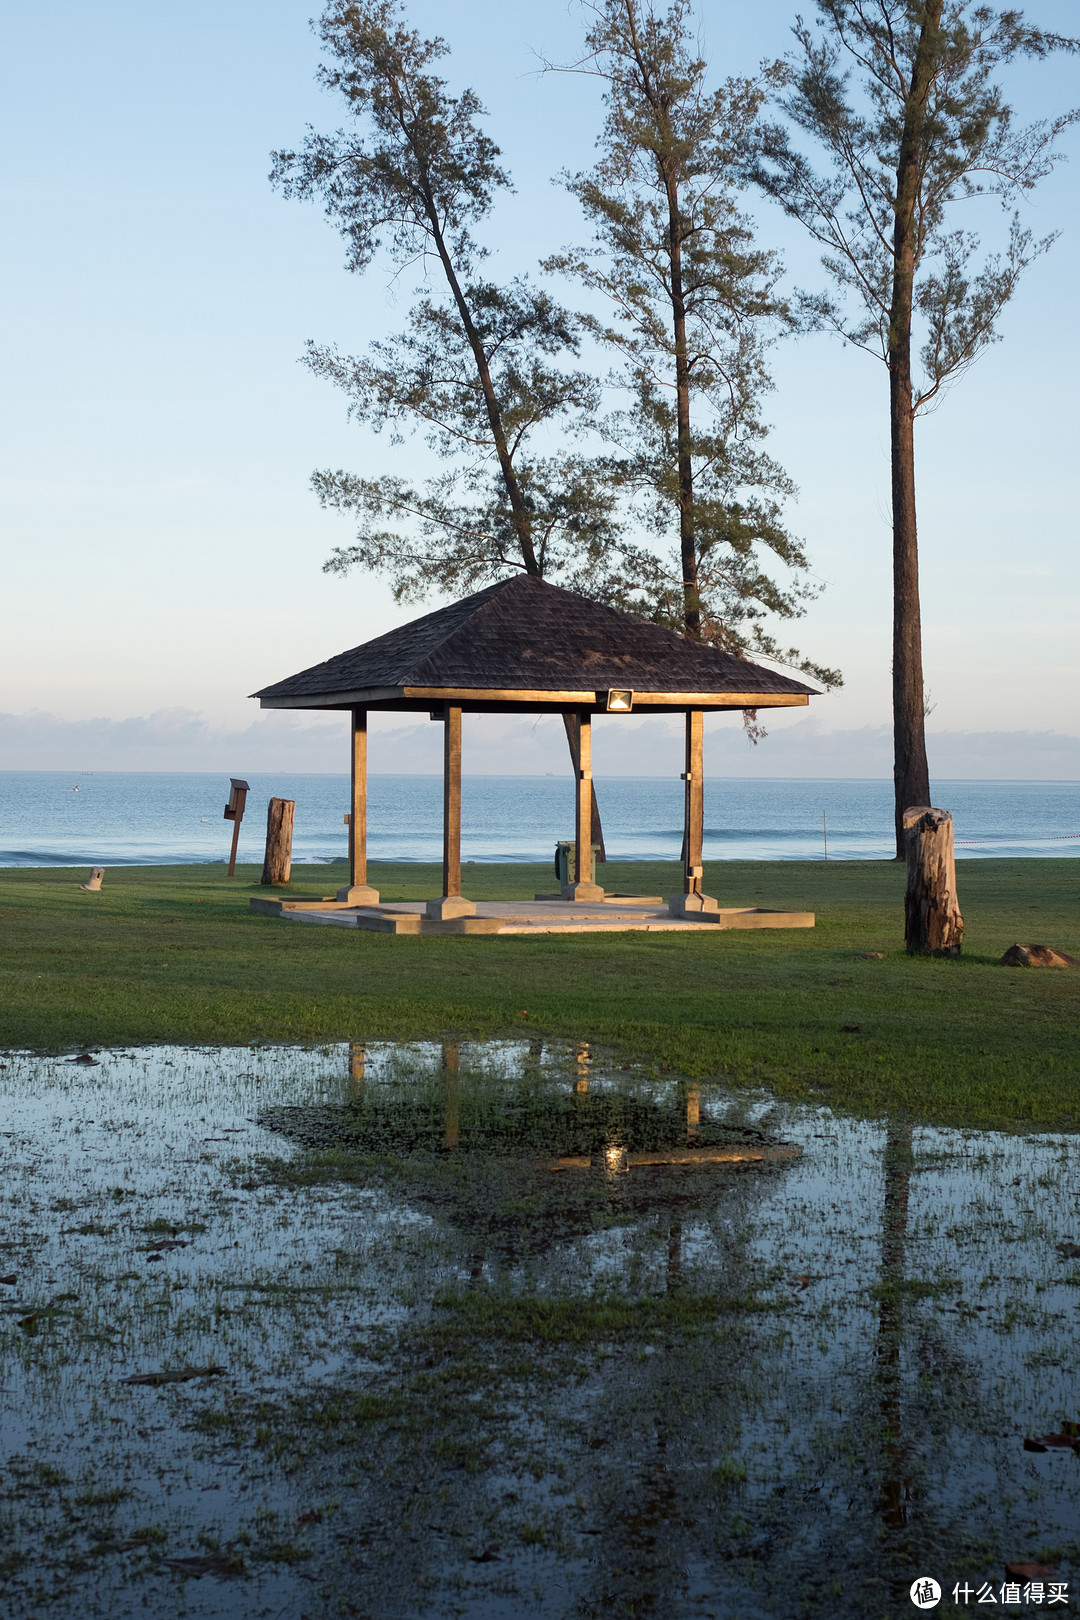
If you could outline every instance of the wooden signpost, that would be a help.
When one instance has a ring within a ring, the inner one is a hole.
[[[244,813],[247,793],[250,791],[248,783],[244,780],[232,778],[229,801],[224,811],[224,819],[234,821],[233,833],[227,874],[230,878],[234,875],[240,826]]]

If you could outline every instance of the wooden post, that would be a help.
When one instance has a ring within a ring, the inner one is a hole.
[[[603,900],[604,889],[595,883],[592,850],[592,823],[593,789],[591,765],[591,710],[580,710],[577,717],[577,760],[575,790],[575,882],[562,885],[562,897],[567,900],[593,902]]]
[[[906,853],[905,940],[908,953],[954,957],[960,955],[964,924],[957,899],[952,817],[950,813],[921,805],[905,810],[902,818]]]
[[[351,712],[351,783],[349,823],[349,855],[350,885],[337,891],[337,900],[354,905],[379,905],[379,893],[367,883],[366,831],[367,818],[367,710],[359,707]]]
[[[366,885],[367,877],[366,836],[367,711],[360,709],[351,711],[351,782],[349,848],[350,886]]]
[[[461,708],[455,705],[447,705],[444,723],[443,864],[443,895],[448,898],[460,898],[461,752]]]
[[[682,776],[685,786],[684,802],[683,893],[669,902],[669,911],[676,915],[691,915],[718,911],[717,901],[703,893],[703,711],[690,709],[685,714],[685,769]]]
[[[230,798],[224,811],[224,818],[234,822],[227,876],[234,876],[240,826],[244,813],[249,784],[245,780],[231,778]]]
[[[276,798],[271,798],[268,807],[266,841],[261,884],[265,886],[288,885],[291,873],[291,852],[295,805],[295,801]]]
[[[684,866],[684,894],[688,896],[702,894],[703,862],[703,713],[699,710],[688,710],[685,717],[685,769],[683,778],[685,785],[686,852]]]
[[[447,704],[444,711],[443,892],[441,899],[427,902],[427,916],[440,920],[475,915],[475,905],[461,896],[460,855],[461,808],[461,705]]]
[[[575,872],[578,883],[589,884],[593,882],[593,869],[591,835],[592,781],[591,764],[591,715],[583,712],[578,718],[578,764],[575,803]]]
[[[580,771],[580,723],[578,714],[574,711],[563,711],[563,720],[571,757],[572,766],[575,772]],[[606,864],[606,851],[601,820],[596,795],[594,782],[591,793],[591,843],[597,847],[596,861],[602,864]]]

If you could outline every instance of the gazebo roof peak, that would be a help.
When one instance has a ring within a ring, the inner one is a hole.
[[[484,709],[606,707],[609,690],[624,689],[633,692],[633,706],[652,710],[804,705],[816,689],[771,670],[521,572],[254,693],[264,708],[343,708],[424,709],[444,700]]]

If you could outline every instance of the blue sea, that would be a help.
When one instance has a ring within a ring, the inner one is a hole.
[[[226,860],[233,826],[222,818],[230,779],[216,773],[84,773],[0,771],[0,866],[214,863]],[[888,859],[892,854],[892,783],[882,780],[717,780],[707,781],[705,795],[705,856],[709,859],[824,859],[843,860]],[[1080,782],[935,782],[933,801],[954,815],[958,857],[1080,856]],[[573,781],[567,776],[472,776],[463,779],[462,859],[480,862],[548,862],[558,839],[573,837]],[[238,849],[241,862],[262,861],[267,800],[272,796],[295,799],[294,860],[312,862],[343,859],[347,850],[348,778],[342,774],[253,775]],[[675,779],[597,778],[596,787],[609,859],[678,859],[682,840],[682,784]],[[369,858],[426,862],[441,860],[441,777],[389,774],[369,780]]]

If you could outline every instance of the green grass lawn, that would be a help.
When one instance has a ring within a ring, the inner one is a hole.
[[[1065,859],[968,861],[959,866],[960,899],[967,923],[964,955],[957,961],[907,959],[902,944],[903,871],[892,863],[730,862],[706,866],[706,889],[725,903],[815,910],[815,930],[550,937],[395,937],[303,925],[249,913],[260,869],[244,866],[230,883],[219,866],[111,868],[99,895],[78,889],[87,869],[6,869],[0,872],[0,1044],[46,1050],[166,1042],[206,1044],[502,1035],[527,1032],[606,1044],[674,1071],[767,1086],[779,1095],[818,1096],[838,1107],[971,1123],[1080,1124],[1080,970],[1006,970],[996,960],[1013,941],[1048,943],[1080,954],[1080,863]],[[476,865],[465,868],[464,890],[474,898],[521,898],[553,886],[549,867]],[[428,897],[439,891],[436,867],[380,863],[370,871],[385,900]],[[600,875],[614,889],[668,895],[679,886],[672,864],[619,863]],[[292,894],[329,895],[345,877],[344,868],[295,868]]]

